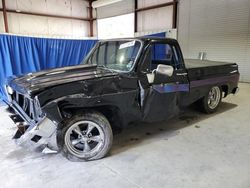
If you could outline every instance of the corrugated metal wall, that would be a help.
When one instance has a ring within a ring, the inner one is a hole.
[[[178,38],[185,57],[188,58],[197,58],[199,52],[207,52],[206,59],[214,60],[234,62],[238,63],[240,67],[241,81],[250,82],[250,1],[248,0],[180,0],[179,7],[178,37]]]

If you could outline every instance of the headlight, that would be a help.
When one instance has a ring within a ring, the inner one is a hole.
[[[14,92],[14,90],[9,86],[7,86],[6,89],[8,93],[8,94],[12,95]]]

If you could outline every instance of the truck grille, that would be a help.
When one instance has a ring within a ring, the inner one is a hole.
[[[11,99],[16,102],[19,107],[22,108],[23,112],[28,116],[29,116],[30,119],[34,119],[35,117],[34,109],[34,105],[33,100],[30,99],[19,93],[15,91],[11,96]]]

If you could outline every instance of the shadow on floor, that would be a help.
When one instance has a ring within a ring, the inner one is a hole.
[[[158,123],[141,123],[132,125],[125,129],[121,133],[114,135],[114,143],[111,151],[111,155],[115,155],[115,154],[123,152],[132,148],[140,144],[144,141],[157,137],[157,138],[167,140],[174,136],[178,135],[181,129],[189,126],[193,126],[196,128],[200,128],[197,123],[209,118],[212,118],[217,115],[226,112],[238,106],[232,103],[222,102],[217,112],[210,114],[206,114],[202,113],[197,110],[195,105],[191,106],[188,108],[176,118],[166,121]]]
[[[198,111],[195,106],[190,106],[186,111],[182,113],[177,117],[170,120],[158,123],[140,123],[132,125],[122,131],[121,133],[115,134],[114,138],[114,142],[111,151],[111,155],[115,155],[123,152],[139,145],[143,142],[151,139],[155,137],[160,140],[167,140],[179,134],[181,129],[189,126],[193,126],[196,128],[200,128],[197,123],[209,118],[212,118],[217,115],[226,112],[238,106],[231,103],[222,102],[217,112],[213,114],[205,114]],[[10,153],[5,157],[10,158],[19,158],[17,159],[24,158],[30,158],[34,159],[36,158],[51,157],[51,155],[46,155],[41,153],[33,152],[32,151],[33,155],[26,155],[28,152],[22,148],[16,149]]]

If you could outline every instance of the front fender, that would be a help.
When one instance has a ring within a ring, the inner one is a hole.
[[[128,121],[137,119],[141,116],[139,104],[137,99],[138,93],[136,89],[131,91],[123,92],[112,94],[101,95],[95,96],[87,96],[83,94],[77,94],[65,96],[52,101],[45,105],[42,109],[46,114],[48,118],[49,118],[53,121],[56,121],[59,125],[66,117],[67,119],[70,115],[67,110],[72,109],[78,110],[91,109],[98,109],[103,106],[112,106],[119,110],[122,117],[126,119],[128,115]]]

